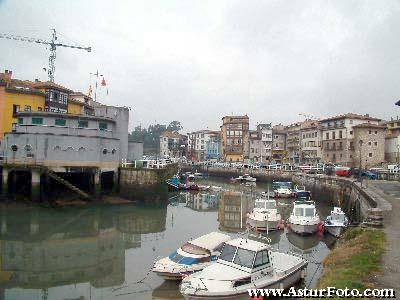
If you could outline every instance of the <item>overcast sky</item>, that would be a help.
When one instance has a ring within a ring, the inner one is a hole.
[[[57,82],[77,91],[87,92],[90,82],[90,73],[97,70],[105,76],[109,90],[108,98],[101,90],[102,101],[107,104],[132,107],[131,127],[141,124],[145,126],[156,121],[162,123],[180,119],[186,131],[209,128],[218,129],[223,115],[230,114],[249,114],[252,126],[259,122],[287,123],[302,120],[300,113],[323,117],[346,112],[364,113],[383,118],[389,118],[398,114],[399,110],[393,103],[400,98],[400,1],[346,1],[284,1],[186,0],[134,1],[0,0],[0,32],[50,39],[50,28],[57,28],[60,42],[92,46],[92,53],[58,47],[55,78]],[[48,78],[43,69],[48,63],[48,49],[42,45],[0,39],[0,68],[13,70],[14,77],[21,79]]]

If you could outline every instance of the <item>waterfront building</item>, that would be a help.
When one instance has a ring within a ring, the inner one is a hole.
[[[391,120],[386,123],[387,128],[387,132],[385,140],[385,160],[389,163],[395,163],[399,164],[400,162],[400,121],[398,115],[397,118],[391,118]]]
[[[91,97],[80,92],[74,92],[70,94],[69,93],[68,102],[68,107],[67,109],[69,114],[80,114],[93,115],[95,114],[94,107],[94,102]]]
[[[260,163],[261,161],[261,156],[262,144],[261,137],[258,131],[250,130],[249,133],[249,156],[250,162],[255,163]]]
[[[19,80],[12,78],[12,71],[5,70],[5,72],[0,74],[0,147],[5,133],[7,132],[11,132],[12,128],[18,123],[18,119],[15,114],[20,111],[45,111],[45,93],[33,87],[32,82]]]
[[[317,163],[321,162],[321,156],[322,152],[321,147],[321,132],[319,122],[318,120],[307,120],[301,124],[300,133],[300,160],[302,164],[313,165],[317,164]]]
[[[209,140],[206,143],[206,159],[211,160],[220,160],[221,146],[221,140],[220,133],[218,132],[214,132],[214,134],[210,136]]]
[[[353,161],[353,166],[357,167],[361,165],[362,168],[369,168],[379,166],[385,161],[385,146],[386,126],[379,124],[364,123],[353,126],[354,134],[354,138],[353,142],[354,146]]]
[[[226,116],[222,118],[221,135],[221,141],[222,157],[225,161],[230,162],[242,162],[249,158],[249,117],[246,115],[242,116]]]
[[[258,124],[257,127],[258,136],[259,135],[261,140],[260,149],[260,162],[265,164],[269,163],[272,156],[272,147],[273,139],[272,128],[272,124],[270,123],[266,123],[264,124]]]
[[[286,140],[287,132],[285,128],[282,124],[278,124],[273,126],[272,131],[273,140],[272,145],[272,162],[277,163],[282,163],[286,161],[287,161],[286,142]]]
[[[324,162],[328,163],[328,162],[340,164],[346,166],[354,166],[354,154],[356,147],[354,139],[355,135],[354,126],[366,123],[376,125],[380,124],[381,119],[371,117],[368,115],[362,115],[351,113],[340,115],[324,119],[320,121],[321,126],[322,144],[322,157]]]
[[[285,127],[287,133],[286,140],[286,145],[287,157],[288,161],[292,164],[299,164],[300,162],[300,135],[301,123],[294,123]]]
[[[40,80],[35,80],[35,82],[32,82],[32,87],[44,93],[45,93],[45,106],[44,110],[46,111],[60,113],[68,113],[68,100],[69,96],[73,91],[56,83],[48,81],[44,82],[38,81]]]
[[[175,158],[179,158],[184,156],[186,155],[186,151],[187,137],[176,132],[168,131],[164,131],[160,136],[160,156],[165,157]]]
[[[217,158],[219,155],[219,148],[218,144],[219,138],[219,132],[210,130],[201,130],[189,133],[188,134],[188,148],[189,158],[196,161],[202,161],[208,158],[208,156],[212,156],[212,158]]]

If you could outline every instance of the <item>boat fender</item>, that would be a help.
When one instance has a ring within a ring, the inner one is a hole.
[[[317,227],[317,229],[319,233],[323,233],[324,231],[324,222],[320,222]]]

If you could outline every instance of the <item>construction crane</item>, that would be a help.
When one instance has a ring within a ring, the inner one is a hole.
[[[55,29],[52,29],[52,36],[50,41],[48,41],[41,39],[27,37],[15,35],[0,33],[0,38],[19,41],[23,41],[33,43],[48,45],[50,46],[49,66],[47,71],[49,79],[49,81],[54,82],[56,51],[57,47],[62,47],[86,50],[87,52],[91,52],[91,47],[87,47],[74,45],[69,45],[58,42],[57,34]]]
[[[305,119],[305,121],[311,120],[317,118],[311,114],[301,113],[299,113],[299,116],[303,116]]]

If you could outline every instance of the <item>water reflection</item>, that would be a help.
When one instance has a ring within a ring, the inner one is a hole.
[[[166,207],[149,207],[125,206],[121,208],[117,207],[85,209],[65,209],[58,211],[43,209],[29,209],[3,210],[0,216],[0,286],[4,288],[41,289],[43,295],[47,294],[46,290],[52,287],[83,283],[90,283],[91,287],[100,288],[114,286],[123,284],[125,280],[125,249],[140,247],[144,237],[155,238],[165,230],[166,222]],[[146,235],[154,232],[156,235]]]
[[[186,201],[186,206],[196,211],[217,211],[218,209],[219,204],[220,200],[220,193],[206,192],[185,192],[184,195]]]

